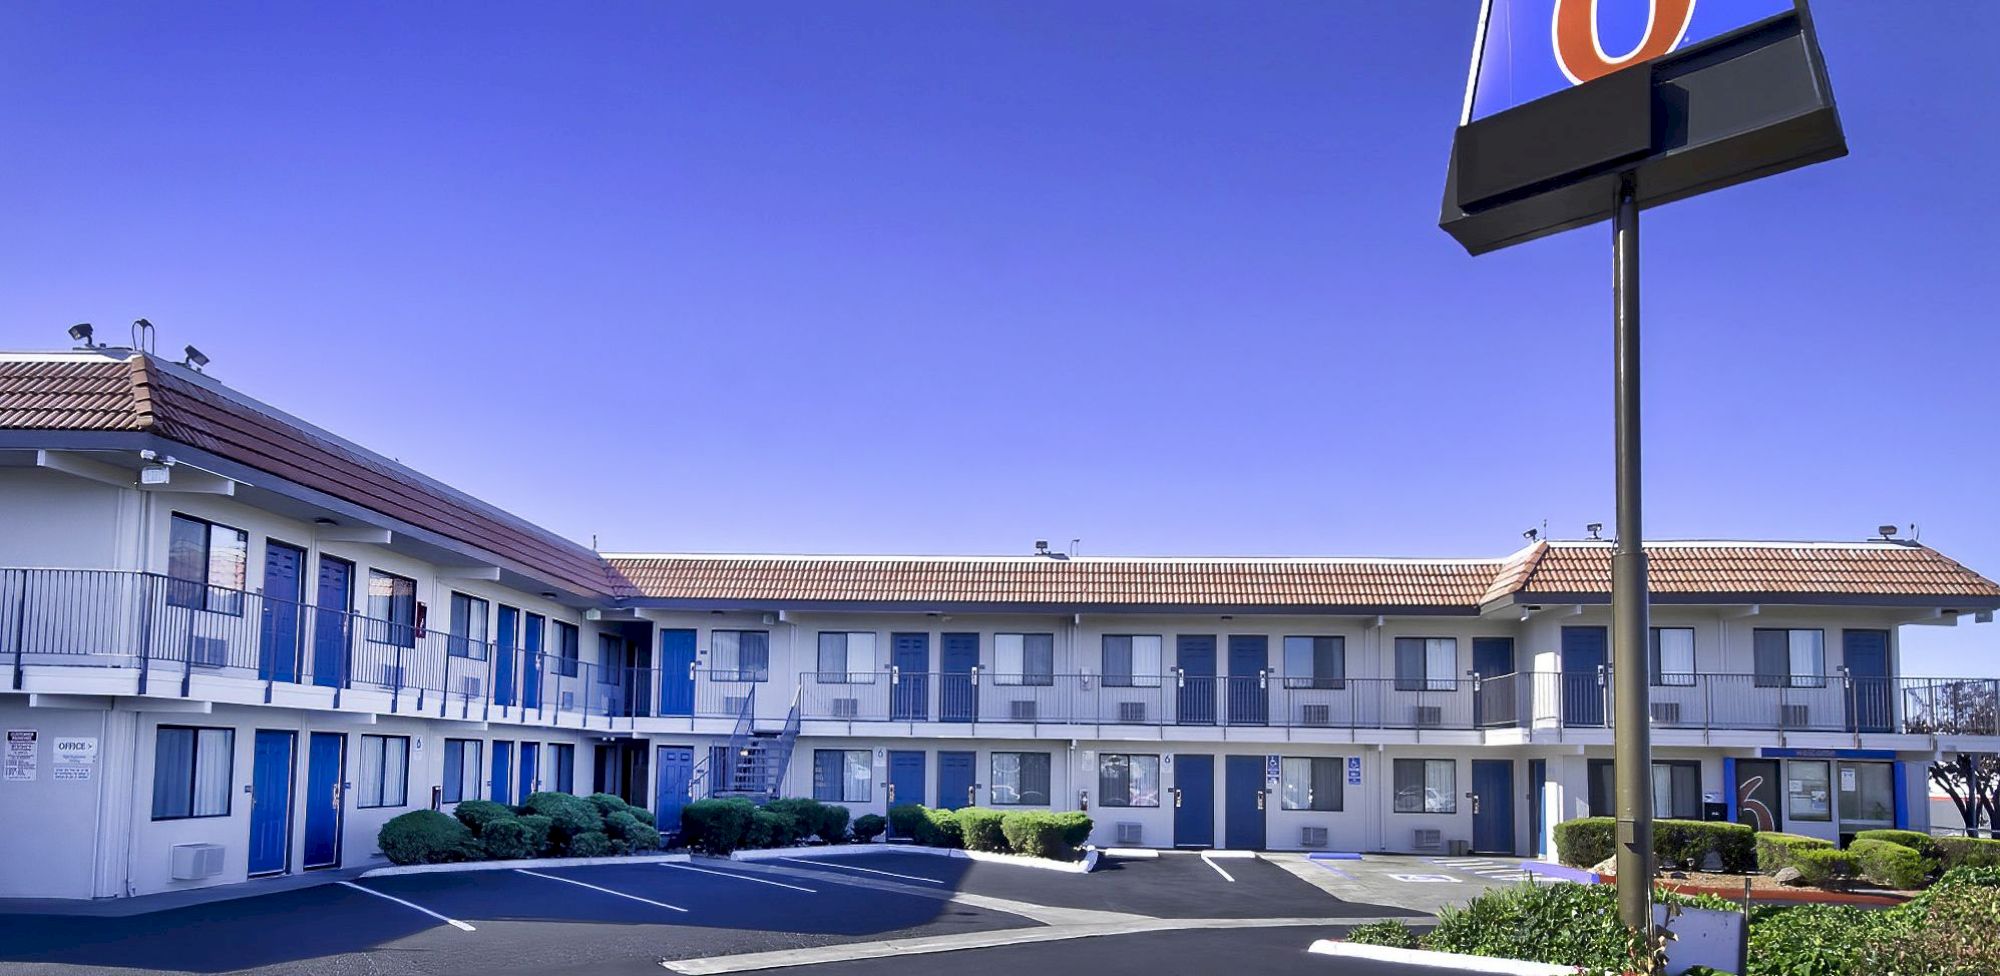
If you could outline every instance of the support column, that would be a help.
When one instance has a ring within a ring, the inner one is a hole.
[[[1638,209],[1633,175],[1620,178],[1614,213],[1614,386],[1616,501],[1616,541],[1612,561],[1612,643],[1617,836],[1617,892],[1621,919],[1630,930],[1651,932],[1650,892],[1654,870],[1650,756],[1647,563],[1643,547],[1641,480],[1641,409]]]

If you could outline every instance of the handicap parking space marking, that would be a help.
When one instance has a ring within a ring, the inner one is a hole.
[[[788,857],[779,857],[778,860],[810,865],[818,867],[830,867],[845,870],[856,871],[896,878],[935,884],[946,884],[939,879],[902,874],[840,863],[826,859],[807,859]]]
[[[677,869],[773,886],[808,893],[818,893],[815,889],[773,880],[677,863],[663,862],[657,866],[664,868]]]
[[[688,909],[678,906],[630,894],[572,879],[525,869],[514,869],[515,873],[573,885],[611,895],[679,912],[686,913]]]
[[[1407,883],[1461,883],[1460,879],[1448,875],[1434,874],[1403,874],[1393,873],[1388,875],[1391,879]]]
[[[351,881],[340,881],[339,884],[401,905],[446,923],[462,931],[470,932],[477,931],[473,925],[441,914],[401,898],[357,884]]]
[[[1201,860],[1224,878],[1228,882],[1234,883],[1236,879],[1227,871],[1223,869],[1218,862],[1205,852],[1200,855]]]

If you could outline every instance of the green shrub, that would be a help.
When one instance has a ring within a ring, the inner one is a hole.
[[[988,808],[966,807],[955,812],[965,848],[976,851],[1003,852],[1008,849],[1005,835],[1002,828],[1005,812]]]
[[[1346,942],[1402,948],[1419,948],[1418,935],[1405,922],[1389,919],[1353,927],[1347,935]]]
[[[1928,858],[1936,859],[1938,855],[1937,840],[1928,834],[1909,830],[1879,829],[1861,831],[1855,834],[1854,840],[1871,840],[1884,841],[1909,848]]]
[[[1077,849],[1087,845],[1095,825],[1087,813],[1075,811],[1052,814],[1064,831],[1063,841],[1072,849]]]
[[[1896,889],[1915,889],[1921,887],[1929,877],[1935,864],[1915,849],[1901,844],[1879,839],[1856,839],[1848,849],[1861,875],[1873,883]]]
[[[1785,867],[1796,867],[1799,853],[1807,850],[1830,849],[1835,846],[1830,841],[1786,833],[1766,831],[1756,833],[1754,846],[1757,869],[1766,873],[1773,873]]]
[[[918,838],[919,842],[931,846],[958,849],[965,847],[963,824],[957,815],[959,811],[925,808],[925,824]]]
[[[1737,872],[1750,870],[1755,862],[1755,831],[1746,824],[1665,819],[1655,821],[1655,855],[1662,866],[1701,870],[1712,852],[1716,856],[1723,870]]]
[[[846,843],[850,827],[851,811],[845,806],[834,804],[822,804],[820,807],[817,833],[822,840],[829,844]]]
[[[569,855],[576,857],[606,857],[621,853],[616,843],[605,834],[598,831],[588,831],[574,836],[569,843]]]
[[[1947,869],[1961,866],[1982,867],[2000,867],[2000,839],[1961,837],[1940,837],[1935,840],[1938,858]]]
[[[1793,851],[1791,866],[1796,868],[1806,884],[1821,887],[1838,886],[1859,875],[1855,856],[1849,852],[1835,849],[1829,846],[1804,848]]]
[[[885,831],[888,825],[887,819],[879,815],[867,814],[853,820],[851,831],[853,839],[859,843],[871,843]]]
[[[1608,817],[1589,817],[1565,821],[1554,825],[1554,835],[1559,860],[1564,864],[1582,868],[1590,868],[1613,856],[1615,852],[1615,821]]]
[[[386,822],[378,833],[378,845],[387,859],[398,865],[446,863],[477,857],[480,852],[469,829],[454,817],[436,811],[418,810],[399,815]]]
[[[725,856],[744,846],[756,808],[750,801],[738,798],[697,800],[687,804],[682,811],[681,841],[689,849],[719,856]]]
[[[1859,976],[1870,971],[1860,968],[1873,943],[1900,928],[1900,920],[1891,913],[1842,906],[1802,905],[1790,907],[1753,909],[1750,927],[1748,951],[1749,966],[1746,976]]]
[[[528,846],[532,853],[528,856],[546,856],[551,854],[551,832],[553,821],[549,816],[531,813],[518,816],[516,821],[526,833]]]
[[[637,823],[624,840],[630,852],[638,853],[658,850],[662,846],[663,840],[661,833],[653,826],[643,823]]]
[[[843,843],[847,834],[850,811],[844,806],[828,804],[810,798],[785,798],[771,801],[764,805],[763,809],[793,817],[798,823],[798,839],[816,836],[828,844]]]
[[[913,803],[896,804],[888,810],[887,825],[897,838],[912,840],[922,843],[929,821],[929,810],[921,805]]]
[[[1901,929],[1873,943],[1855,973],[1880,974],[1947,974],[1951,976],[1985,976],[2000,972],[2000,940],[1994,937],[2000,930],[2000,887],[1963,885],[1937,891],[1918,910],[1914,903],[1893,910],[1903,923]]]
[[[636,818],[628,810],[612,812],[605,817],[604,824],[604,833],[613,840],[623,840],[629,838],[631,831],[642,826]]]
[[[597,792],[586,796],[586,800],[595,807],[601,816],[607,816],[613,813],[628,811],[631,807],[624,799],[616,795],[602,792]]]
[[[1053,814],[1037,811],[1006,812],[1001,821],[1001,831],[1008,848],[1017,854],[1060,860],[1076,860],[1078,850],[1068,841],[1073,825],[1066,823]]]
[[[456,805],[453,815],[470,830],[475,837],[481,835],[485,825],[495,820],[512,819],[515,815],[511,808],[503,804],[486,800],[465,800]]]
[[[488,821],[478,837],[486,859],[499,860],[510,860],[530,857],[538,853],[538,849],[532,844],[529,830],[517,818],[510,815],[506,818]]]
[[[556,850],[566,849],[574,837],[587,832],[602,831],[603,823],[602,816],[594,804],[582,797],[560,792],[538,792],[528,795],[522,806],[533,814],[551,818],[550,848]]]
[[[1588,972],[1623,971],[1627,960],[1627,932],[1619,921],[1614,891],[1610,886],[1561,883],[1546,886],[1523,884],[1488,892],[1460,908],[1441,908],[1436,928],[1421,941],[1426,948],[1476,955],[1537,961],[1560,965],[1585,967]]]
[[[629,806],[626,811],[636,818],[643,825],[657,828],[657,821],[655,813],[647,808],[636,806]]]
[[[614,842],[622,844],[631,852],[644,852],[658,849],[661,843],[661,836],[658,830],[650,824],[641,821],[636,815],[639,808],[630,808],[622,811],[617,811],[605,817],[605,832]]]
[[[798,838],[800,829],[798,818],[790,814],[753,808],[749,825],[742,846],[755,849],[792,846]]]

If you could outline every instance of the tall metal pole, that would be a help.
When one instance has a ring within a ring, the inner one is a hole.
[[[1639,280],[1639,229],[1634,178],[1629,172],[1619,180],[1613,218],[1614,237],[1616,542],[1612,560],[1614,739],[1617,832],[1616,871],[1620,918],[1630,930],[1651,933],[1650,893],[1654,871],[1650,757],[1647,564],[1643,546],[1641,482],[1641,408]]]

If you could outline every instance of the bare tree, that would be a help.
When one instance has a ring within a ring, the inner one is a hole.
[[[1990,679],[1936,681],[1905,689],[1905,730],[1941,736],[2000,736],[2000,683]],[[1969,836],[1981,836],[1981,822],[1987,823],[1989,833],[2000,826],[2000,753],[1959,752],[1945,757],[1929,766],[1930,779],[1955,803]]]

